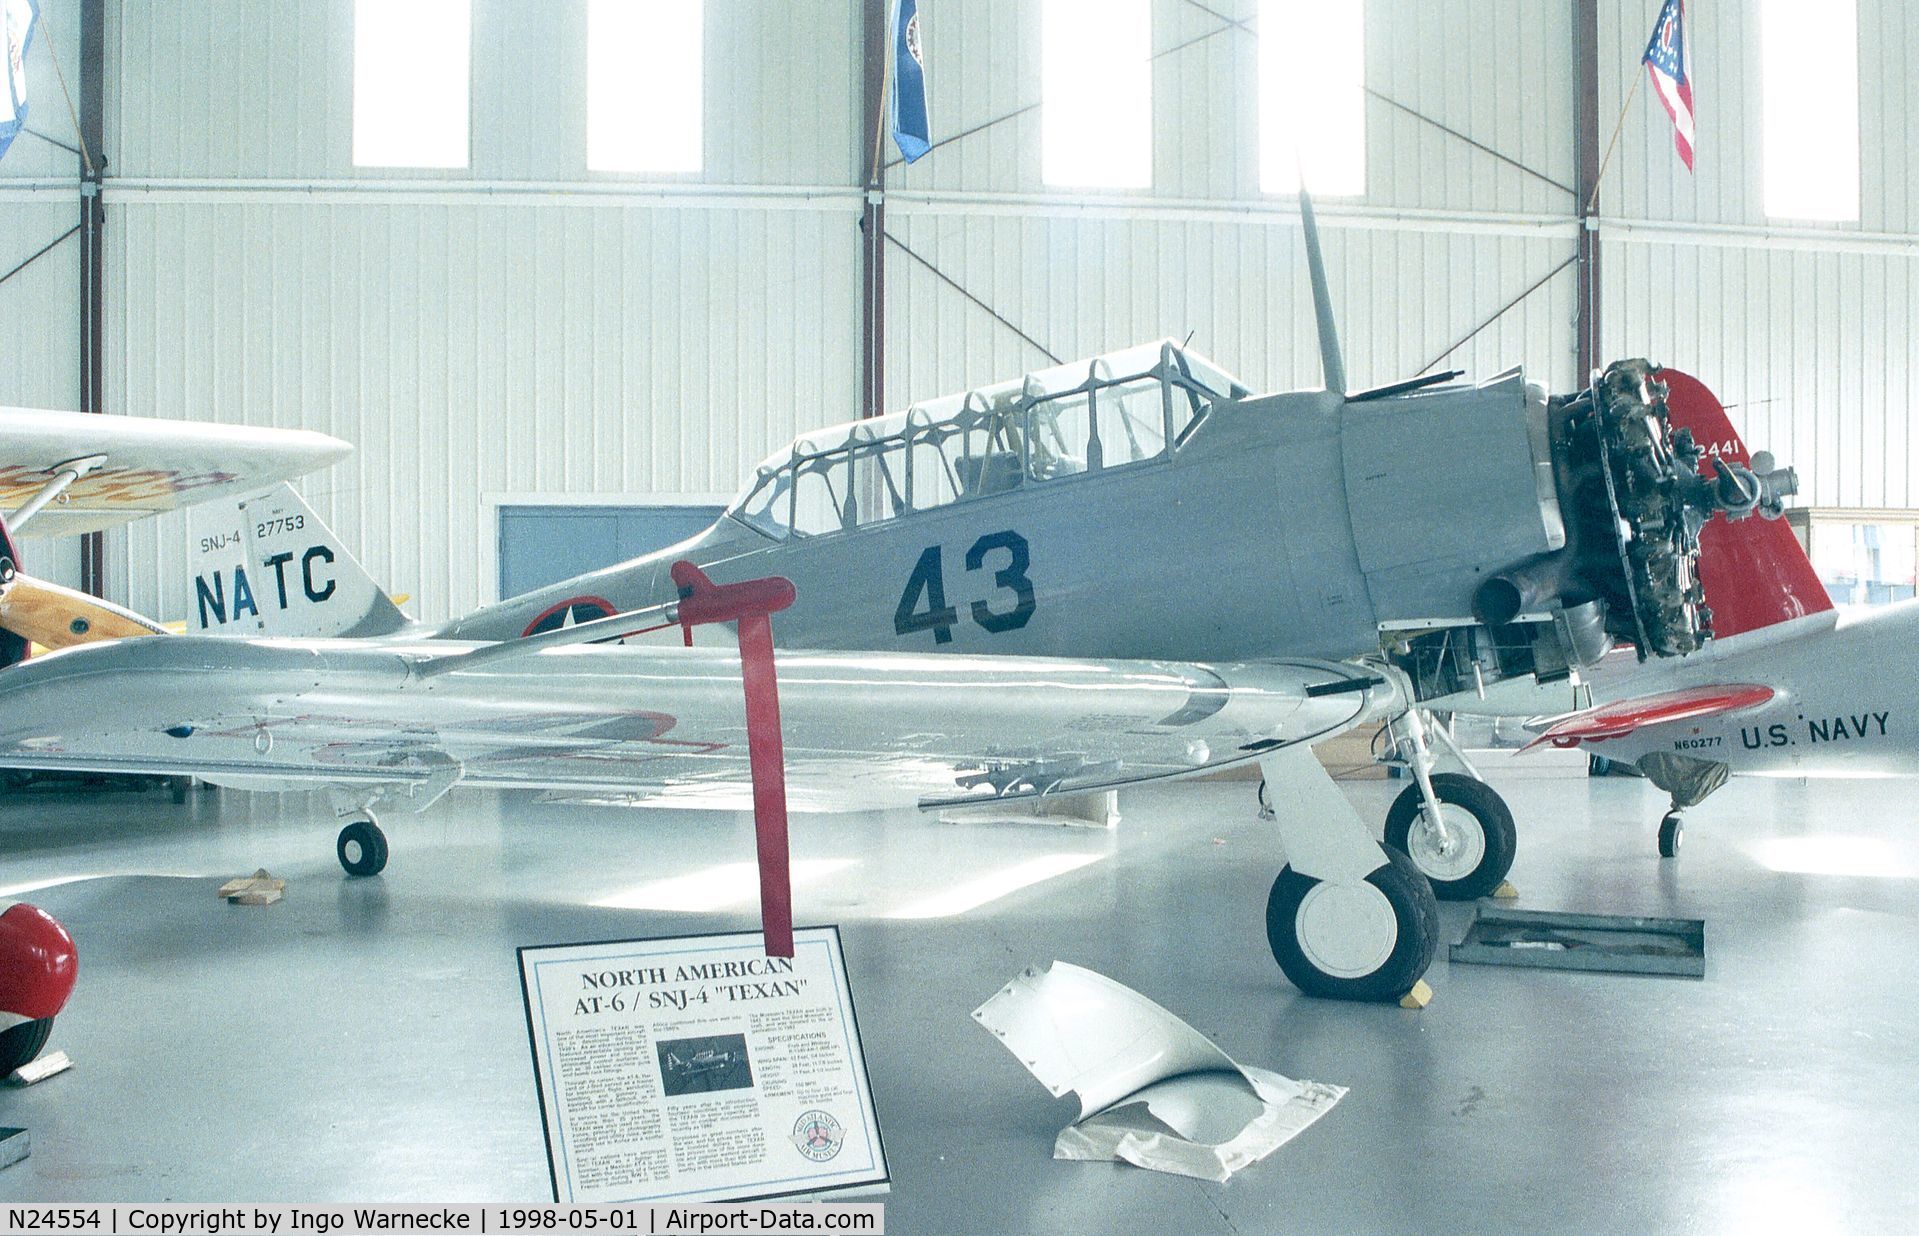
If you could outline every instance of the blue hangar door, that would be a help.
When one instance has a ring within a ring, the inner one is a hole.
[[[639,557],[684,540],[711,526],[725,508],[715,505],[576,506],[570,505],[503,505],[498,508],[498,589],[500,598],[512,597],[584,573]]]

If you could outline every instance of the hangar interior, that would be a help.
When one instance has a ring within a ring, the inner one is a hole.
[[[1682,164],[1640,58],[1660,5],[1609,0],[921,0],[918,19],[933,149],[909,165],[881,127],[888,6],[866,0],[607,2],[39,0],[40,40],[25,61],[31,127],[0,160],[4,271],[56,241],[0,284],[0,404],[327,432],[356,450],[296,488],[410,616],[437,625],[514,594],[679,541],[708,524],[767,456],[801,434],[1164,338],[1188,344],[1256,393],[1318,388],[1322,377],[1292,152],[1305,151],[1352,390],[1454,368],[1479,381],[1519,364],[1550,392],[1576,392],[1609,359],[1644,356],[1705,379],[1745,440],[1798,470],[1795,512],[1823,584],[1842,603],[1912,598],[1919,343],[1918,14],[1899,0],[1704,0],[1685,9],[1698,108],[1694,167]],[[1713,954],[1703,983],[1434,965],[1426,1010],[1311,1000],[1284,982],[1257,927],[1280,849],[1244,780],[1126,789],[1116,831],[942,823],[913,810],[795,819],[795,883],[801,921],[841,923],[891,1172],[895,1230],[1554,1228],[1894,1226],[1919,1198],[1900,1151],[1919,1099],[1907,1082],[1919,852],[1901,796],[1867,780],[1741,779],[1699,810],[1685,856],[1660,860],[1651,833],[1667,797],[1643,781],[1536,775],[1502,763],[1490,774],[1520,821],[1519,906],[1708,920]],[[393,867],[370,881],[341,877],[325,795],[196,790],[182,806],[131,790],[22,790],[0,799],[0,896],[53,911],[80,943],[84,976],[55,1032],[73,1073],[0,1097],[0,1124],[33,1126],[34,1156],[0,1173],[0,1198],[543,1199],[548,1185],[512,950],[522,945],[753,927],[750,815],[576,803],[460,786],[422,815],[393,820]],[[1070,1105],[1047,1097],[966,1015],[1021,968],[1059,957],[1112,976],[1184,1016],[1239,1059],[1352,1088],[1327,1121],[1223,1186],[1049,1158]],[[166,622],[192,615],[195,515],[176,511],[85,538],[27,542],[33,571]],[[290,881],[285,902],[243,912],[201,886],[263,866]],[[1397,784],[1348,782],[1361,816],[1381,819]],[[1443,904],[1443,938],[1464,930],[1468,907]],[[1137,598],[1177,623],[1184,598]],[[75,126],[98,162],[76,170]]]

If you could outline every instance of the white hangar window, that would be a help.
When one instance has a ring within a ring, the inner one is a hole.
[[[354,24],[353,163],[365,167],[465,168],[469,163],[469,114],[471,26],[470,0],[355,0]]]
[[[1257,25],[1259,37],[1259,144],[1261,188],[1268,193],[1297,193],[1300,168],[1303,164],[1310,190],[1330,197],[1363,195],[1366,185],[1366,143],[1364,79],[1364,8],[1362,0],[1261,0]]]
[[[1760,0],[1763,189],[1765,213],[1774,217],[1826,220],[1856,220],[1859,215],[1859,115],[1857,6],[1854,0]]]
[[[1152,179],[1150,10],[1148,0],[1043,0],[1041,40],[1042,98],[1042,176],[1047,185],[1089,188],[1148,188]]]
[[[616,172],[698,172],[703,166],[703,0],[589,0],[587,62],[587,164],[590,170]]]

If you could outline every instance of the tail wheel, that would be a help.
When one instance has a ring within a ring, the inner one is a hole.
[[[1658,835],[1659,852],[1662,858],[1675,858],[1679,854],[1683,839],[1683,820],[1677,812],[1667,814],[1662,820]]]
[[[50,1035],[53,1018],[47,1017],[20,1023],[0,1032],[0,1078],[10,1074],[16,1069],[34,1060],[44,1048]]]
[[[1445,900],[1474,900],[1491,894],[1509,874],[1516,852],[1516,831],[1510,810],[1499,795],[1483,781],[1453,773],[1437,773],[1430,778],[1434,794],[1439,801],[1442,818],[1438,827],[1429,819],[1416,783],[1401,793],[1387,815],[1383,840],[1404,852],[1431,883],[1435,897]]]
[[[1437,905],[1427,879],[1403,852],[1386,844],[1387,864],[1357,882],[1328,882],[1301,875],[1287,865],[1272,885],[1267,911],[1267,931],[1270,948],[1283,973],[1303,992],[1312,996],[1363,1001],[1394,1001],[1405,995],[1429,968],[1436,950],[1439,928]]]
[[[348,875],[357,877],[374,875],[382,871],[388,861],[389,849],[387,839],[371,817],[350,822],[340,831],[336,846],[336,852],[341,865]]]

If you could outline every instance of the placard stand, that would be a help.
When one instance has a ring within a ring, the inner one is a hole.
[[[883,1191],[889,1177],[836,926],[798,929],[792,959],[768,956],[759,932],[520,948],[518,958],[555,1201],[592,1203],[731,1201]]]

